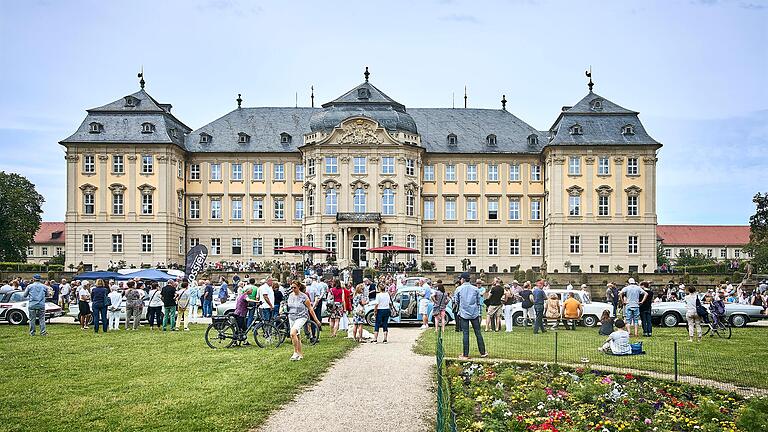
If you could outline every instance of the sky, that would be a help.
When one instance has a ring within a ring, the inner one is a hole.
[[[585,69],[592,67],[595,93],[637,112],[650,135],[665,145],[659,152],[657,179],[657,221],[664,224],[747,224],[755,209],[751,199],[757,191],[768,192],[768,0],[559,1],[547,0],[463,1],[237,1],[233,0],[109,1],[0,0],[0,171],[17,172],[29,178],[45,198],[43,220],[64,220],[66,183],[64,149],[57,143],[75,131],[88,110],[138,91],[137,73],[143,67],[149,93],[160,102],[173,104],[173,114],[195,130],[234,109],[238,92],[249,106],[309,106],[310,86],[314,86],[317,105],[333,99],[363,81],[363,69],[370,67],[372,84],[408,107],[461,107],[466,85],[469,108],[500,108],[501,95],[506,95],[508,110],[540,131],[550,128],[562,106],[575,104],[587,93]]]

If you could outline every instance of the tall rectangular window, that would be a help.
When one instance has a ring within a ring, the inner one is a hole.
[[[509,168],[509,181],[520,181],[520,167],[519,163],[510,163]]]
[[[200,164],[198,163],[194,163],[189,165],[190,175],[190,180],[200,180],[200,173],[201,175],[200,168]]]
[[[453,238],[446,238],[445,241],[445,254],[450,256],[455,255],[455,239]]]
[[[338,199],[336,190],[332,188],[326,190],[325,195],[325,210],[324,215],[336,215],[338,210]]]
[[[569,159],[568,174],[571,175],[581,175],[581,158],[578,156],[570,156]]]
[[[219,181],[222,179],[221,172],[221,164],[219,163],[211,163],[210,166],[210,180],[213,181]]]
[[[309,176],[313,176],[315,175],[316,167],[316,163],[314,158],[310,158],[312,159],[307,159],[306,163],[307,165],[307,175]]]
[[[531,242],[531,254],[534,256],[540,256],[541,254],[541,239],[532,239]]]
[[[264,201],[263,197],[254,197],[252,201],[252,209],[253,207],[252,215],[252,219],[264,219],[264,207],[263,205]]]
[[[387,215],[395,215],[395,207],[394,203],[395,199],[394,192],[391,188],[385,188],[382,193],[382,214]]]
[[[113,193],[112,198],[112,211],[113,215],[124,215],[124,195],[121,191],[117,193]]]
[[[252,241],[252,254],[255,256],[259,256],[263,255],[263,239],[261,238],[253,238]]]
[[[92,192],[87,192],[83,194],[84,214],[95,214],[95,194]]]
[[[184,202],[183,200],[183,196],[179,195],[177,198],[177,217],[182,218],[183,216],[183,206]]]
[[[95,173],[95,156],[93,155],[84,155],[83,160],[83,172],[86,173],[90,174]]]
[[[151,215],[153,212],[153,193],[142,193],[142,199],[141,214],[146,215]]]
[[[488,239],[488,254],[492,256],[499,255],[499,250],[498,239],[496,238],[490,238],[492,239]]]
[[[531,220],[541,220],[541,200],[537,199],[532,199],[530,205],[531,203]]]
[[[445,181],[456,181],[456,169],[455,164],[446,164],[445,167]]]
[[[93,252],[94,250],[94,239],[93,234],[83,234],[82,237],[82,244],[83,252]]]
[[[628,196],[627,199],[627,215],[630,216],[638,216],[639,212],[638,211],[638,197],[636,196]]]
[[[510,255],[515,256],[519,256],[521,252],[520,245],[520,239],[510,239]]]
[[[190,219],[199,219],[200,217],[200,199],[198,198],[190,198],[189,201],[189,215]]]
[[[335,156],[327,156],[323,159],[325,159],[325,174],[338,174],[338,158]]]
[[[466,220],[477,220],[478,216],[478,203],[477,198],[471,197],[466,199]]]
[[[382,157],[382,174],[394,174],[395,172],[395,158],[393,157]]]
[[[569,216],[580,216],[580,209],[581,197],[579,196],[569,196]]]
[[[122,253],[123,251],[123,235],[121,234],[112,234],[111,239],[112,237],[112,252],[115,253]]]
[[[509,203],[509,220],[521,220],[520,209],[520,198],[510,198]]]
[[[241,255],[242,253],[242,239],[240,238],[232,238],[231,243],[231,251],[232,255]]]
[[[141,173],[144,174],[149,174],[153,173],[153,156],[151,155],[143,155],[142,158],[142,164]]]
[[[639,238],[640,237],[632,235],[634,236],[628,236],[628,253],[633,254],[637,254],[639,251]]]
[[[425,255],[433,255],[434,253],[434,239],[432,238],[423,238],[423,251]]]
[[[424,181],[433,181],[435,180],[435,176],[434,165],[430,164],[428,164],[423,167],[424,171],[423,178]]]
[[[282,197],[274,197],[274,219],[279,220],[285,220],[285,199]]]
[[[181,179],[183,178],[185,162],[180,160],[179,160],[177,164],[177,176],[180,180]]]
[[[628,158],[627,159],[627,175],[630,176],[634,176],[639,175],[639,169],[638,158],[636,157],[630,157]]]
[[[445,220],[457,220],[456,203],[456,198],[445,198],[445,207],[444,216]]]
[[[142,234],[141,237],[141,249],[143,253],[147,253],[152,252],[152,235],[150,234]]]
[[[312,193],[308,193],[306,196],[307,202],[307,209],[306,214],[309,216],[313,216],[315,213],[315,196],[313,191]]]
[[[367,210],[367,194],[364,188],[360,187],[355,189],[353,197],[353,211],[357,213],[365,213]]]
[[[124,172],[124,156],[122,155],[113,155],[112,158],[112,172],[115,174],[123,174]]]
[[[406,175],[411,176],[415,176],[415,160],[413,159],[407,159],[406,162]]]
[[[243,167],[241,163],[235,163],[231,164],[231,180],[233,180],[238,181],[243,180]]]
[[[239,220],[243,218],[243,213],[242,198],[238,197],[233,197],[231,201],[231,218],[235,220]]]
[[[467,255],[468,255],[472,256],[477,255],[477,239],[475,238],[468,238],[467,241]]]
[[[598,216],[609,216],[609,196],[602,196],[602,195],[598,197]]]
[[[573,254],[579,254],[580,252],[580,236],[572,236],[574,235],[570,236],[570,253]]]
[[[210,251],[211,255],[220,255],[221,253],[221,239],[219,238],[211,238],[211,246]]]
[[[334,234],[326,234],[325,237],[325,249],[330,251],[334,253],[334,254],[337,253],[337,236]]]
[[[213,219],[221,219],[222,215],[221,212],[222,208],[221,204],[221,200],[220,196],[215,198],[211,198],[210,203],[210,218]]]
[[[358,156],[353,158],[353,174],[366,174],[367,170],[367,158],[364,156]]]
[[[254,163],[253,165],[253,169],[252,176],[254,181],[263,181],[264,179],[264,164],[262,163]]]
[[[302,220],[304,217],[304,201],[302,197],[296,197],[294,201],[294,219],[298,220]]]
[[[541,165],[537,164],[531,164],[530,167],[530,180],[533,181],[541,181]]]
[[[488,181],[494,182],[499,181],[499,173],[498,164],[488,164],[487,167],[487,175]]]
[[[610,243],[609,236],[601,236],[603,235],[599,236],[599,253],[602,254],[606,254],[610,253]]]
[[[283,252],[278,250],[278,249],[282,249],[284,246],[284,239],[280,238],[275,238],[273,241],[273,251],[274,255],[283,255]]]
[[[488,220],[500,220],[499,213],[499,198],[488,198]]]
[[[284,181],[285,179],[285,165],[282,163],[277,163],[273,164],[273,180],[276,181]]]
[[[434,198],[426,198],[423,200],[424,206],[423,220],[435,220],[435,203]]]
[[[605,176],[610,175],[610,165],[609,158],[606,156],[602,156],[604,157],[599,157],[598,162],[598,175],[600,175]]]
[[[416,197],[415,192],[412,190],[408,190],[406,193],[406,216],[413,216],[415,215],[415,211]]]
[[[296,164],[295,167],[295,172],[294,177],[295,181],[303,181],[304,179],[304,165],[302,164]]]
[[[477,164],[467,164],[466,167],[466,180],[469,181],[477,181]]]

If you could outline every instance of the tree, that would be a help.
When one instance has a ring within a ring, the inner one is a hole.
[[[44,198],[35,190],[35,186],[24,177],[18,174],[0,171],[0,261],[21,262],[26,261],[26,251],[41,223],[42,205]]]
[[[684,267],[699,266],[712,265],[716,264],[716,260],[714,258],[710,258],[702,254],[692,254],[688,249],[682,249],[678,255],[675,261],[675,265],[678,267]]]
[[[754,215],[750,217],[750,242],[744,249],[752,254],[751,264],[756,272],[763,272],[768,271],[768,193],[763,194],[758,193],[752,198],[756,206],[756,211]]]
[[[661,267],[663,265],[667,265],[671,264],[665,253],[663,245],[661,243],[657,244],[657,267]]]

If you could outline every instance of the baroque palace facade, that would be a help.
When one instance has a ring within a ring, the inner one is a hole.
[[[303,244],[334,250],[341,265],[370,263],[373,257],[365,250],[374,246],[397,245],[421,249],[419,260],[434,261],[439,271],[457,271],[466,257],[477,270],[498,271],[519,265],[521,269],[574,270],[612,272],[654,270],[656,261],[656,152],[662,146],[647,134],[636,113],[591,92],[572,107],[563,107],[549,131],[538,131],[507,111],[504,97],[501,109],[437,108],[407,108],[370,84],[366,68],[365,81],[338,98],[317,108],[242,108],[239,95],[237,109],[194,131],[171,114],[171,105],[158,102],[145,91],[143,77],[140,91],[89,111],[76,133],[60,142],[66,149],[67,172],[66,263],[104,269],[111,260],[131,264],[182,263],[187,249],[201,242],[207,246],[212,261],[298,260],[274,251],[278,248]]]

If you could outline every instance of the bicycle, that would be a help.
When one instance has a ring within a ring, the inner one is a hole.
[[[233,315],[212,317],[212,322],[205,331],[205,339],[206,343],[210,348],[215,349],[223,347],[227,348],[247,342],[248,333],[253,332],[255,343],[261,348],[276,348],[280,346],[285,339],[284,334],[277,329],[271,322],[263,322],[259,320],[255,320],[243,331],[241,331],[234,316]]]
[[[717,336],[721,338],[730,339],[732,334],[732,330],[730,325],[724,316],[720,316],[711,312],[709,314],[709,318],[706,323],[707,327],[702,336],[710,335],[710,337]]]

